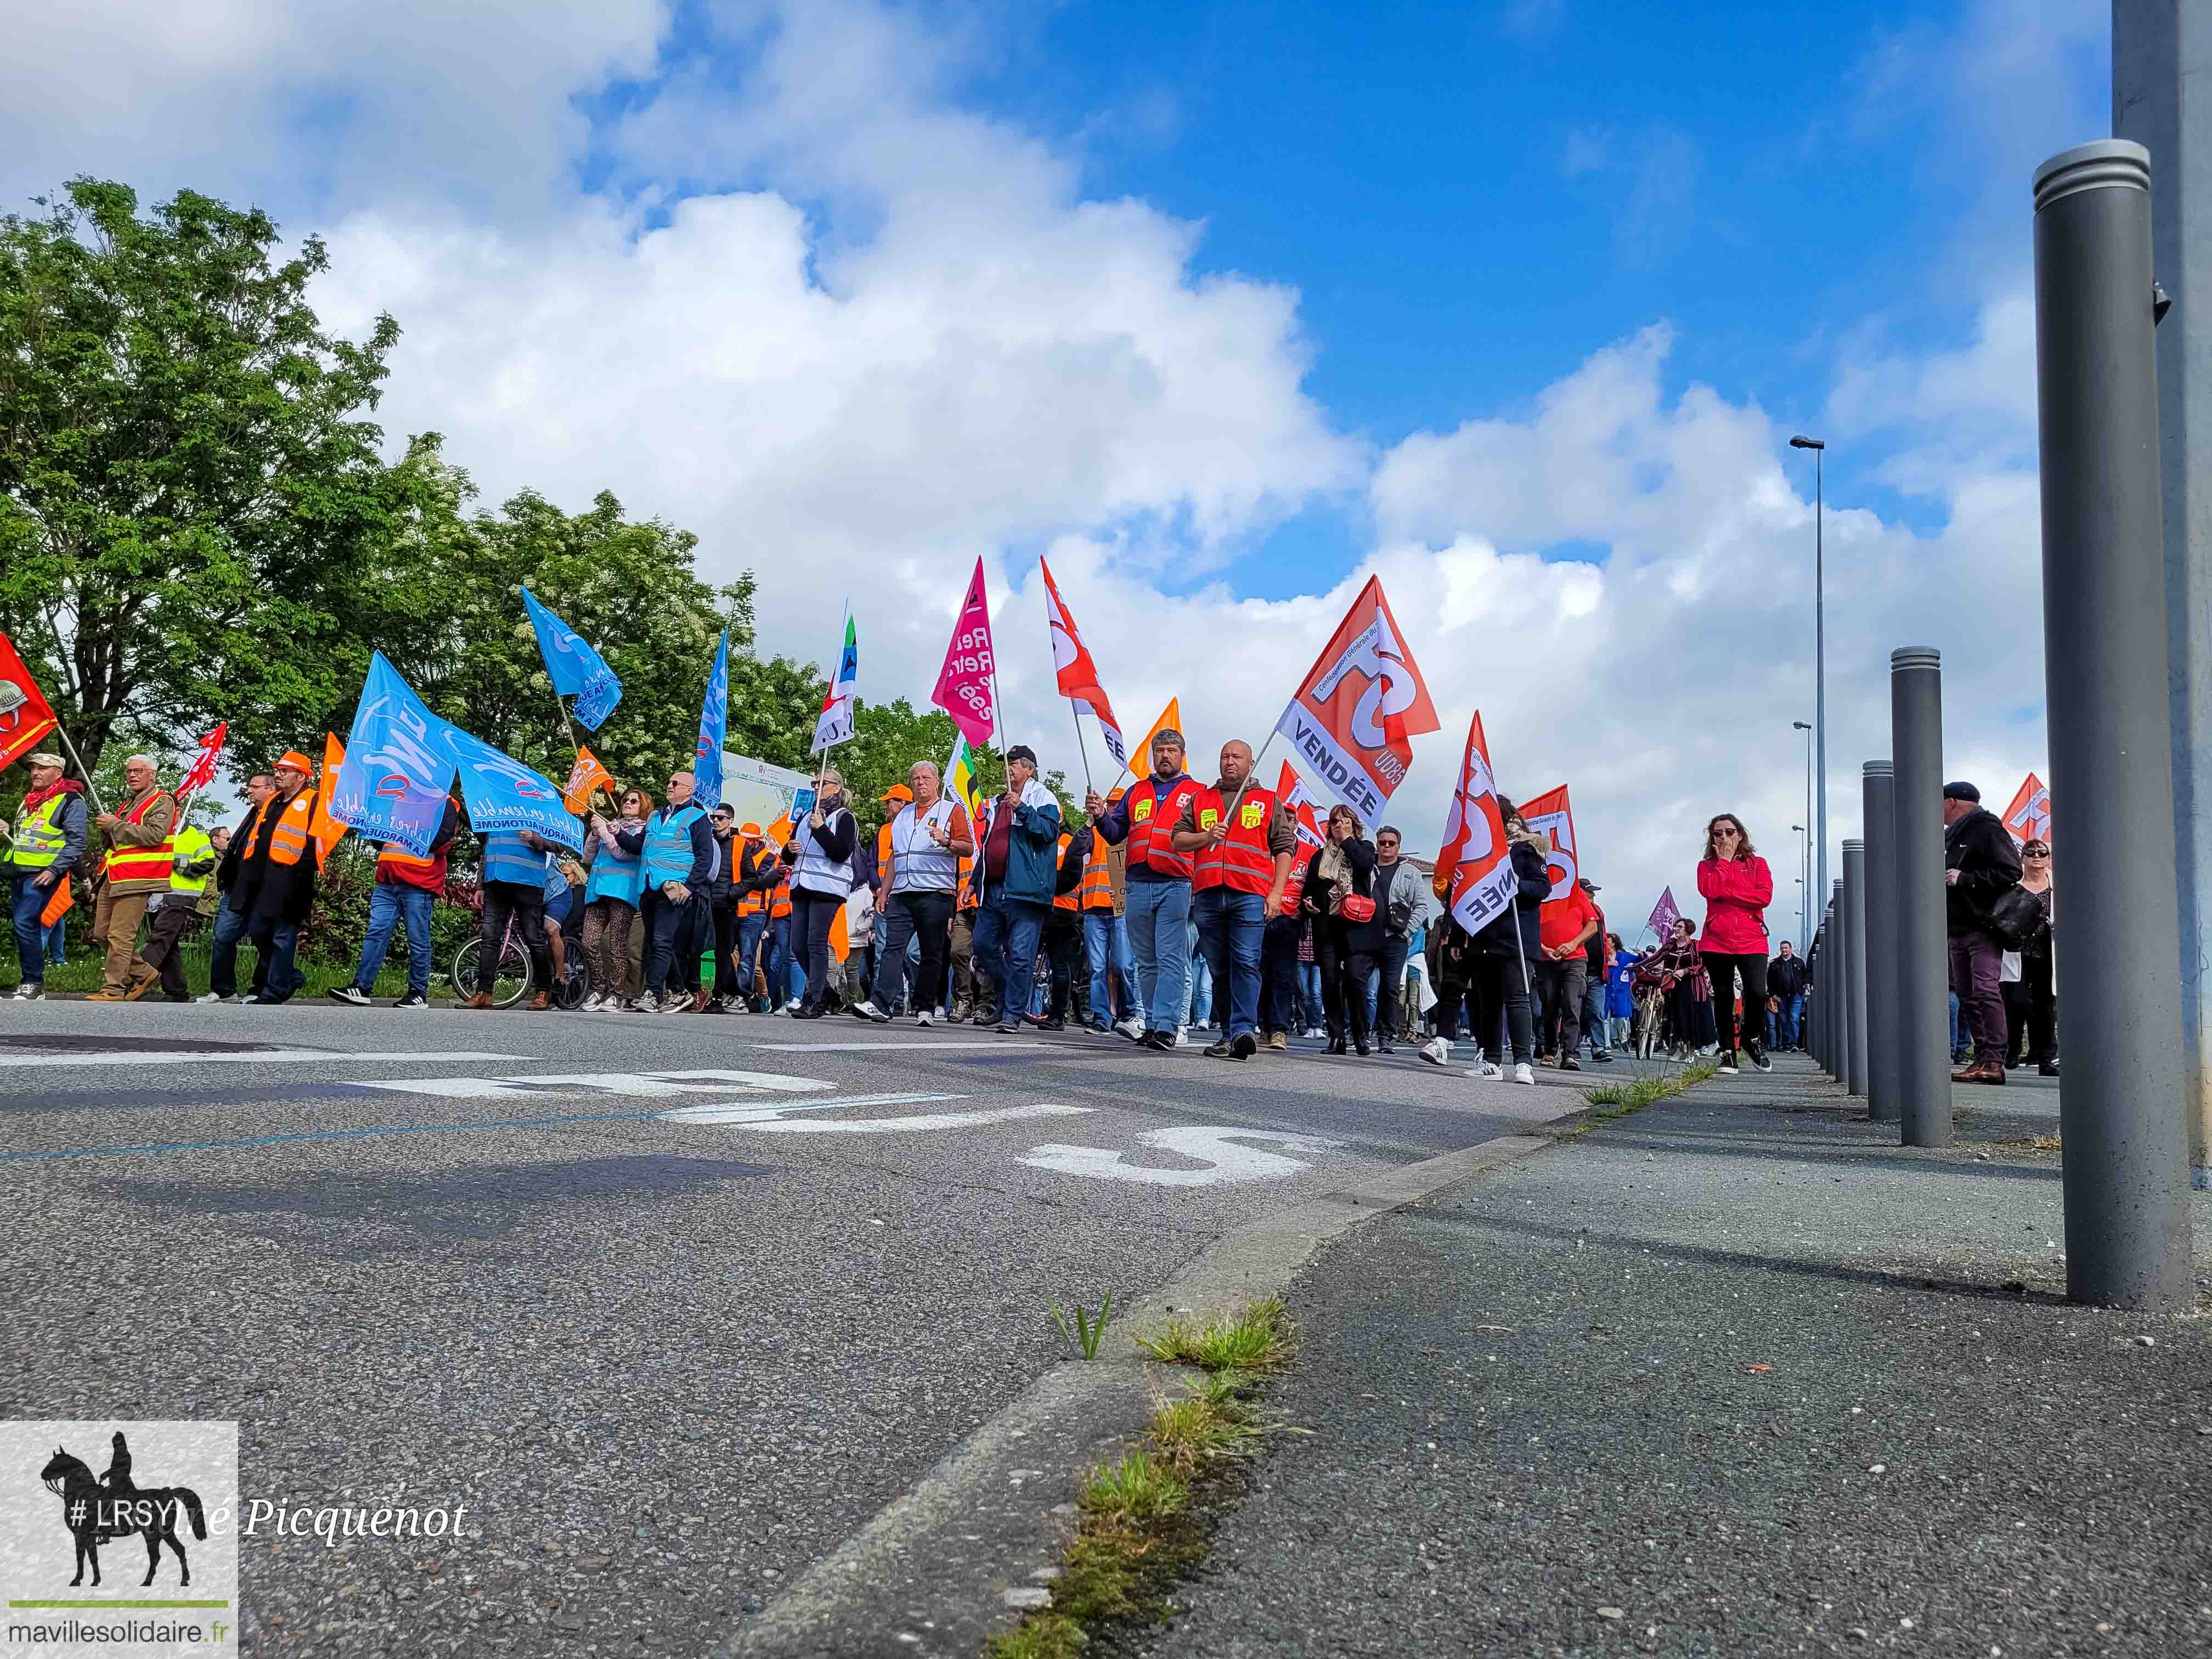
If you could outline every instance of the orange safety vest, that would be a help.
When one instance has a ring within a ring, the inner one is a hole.
[[[270,857],[271,864],[286,866],[295,866],[312,841],[309,832],[316,798],[314,790],[303,783],[298,793],[285,805],[270,837]]]
[[[980,901],[970,881],[970,877],[975,864],[975,855],[961,855],[958,860],[958,876],[955,911],[965,911],[979,908]]]
[[[1175,824],[1179,821],[1183,801],[1200,792],[1196,781],[1185,773],[1163,793],[1151,776],[1131,787],[1124,798],[1127,809],[1129,830],[1126,842],[1126,868],[1131,872],[1142,867],[1188,878],[1193,875],[1193,858],[1173,849],[1171,836]]]
[[[791,890],[788,878],[779,880],[774,890],[770,913],[772,920],[787,917],[792,914]]]
[[[117,882],[160,879],[166,886],[173,873],[175,822],[173,817],[170,836],[155,847],[116,847],[107,852],[105,866],[107,878]],[[138,805],[120,815],[125,822],[137,825],[157,801],[173,799],[165,792],[155,788]]]
[[[1268,848],[1268,832],[1276,808],[1272,792],[1248,787],[1240,799],[1232,793],[1235,808],[1225,842],[1195,854],[1192,885],[1196,891],[1224,885],[1237,890],[1265,896],[1273,886],[1274,857]],[[1202,831],[1221,823],[1228,805],[1217,789],[1207,787],[1197,792],[1194,824]]]
[[[877,863],[878,878],[887,894],[893,879],[892,822],[887,821],[879,827],[877,843]]]
[[[1097,910],[1110,913],[1115,904],[1109,863],[1101,844],[1094,842],[1094,853],[1086,867],[1077,893],[1080,908],[1086,912]]]
[[[762,915],[768,902],[763,893],[757,891],[739,896],[734,907],[734,915],[740,917]],[[764,843],[744,840],[733,858],[732,881],[741,879],[744,854],[748,851],[757,853]]]
[[[1080,888],[1072,889],[1065,894],[1055,894],[1053,902],[1053,908],[1073,912],[1080,908]],[[1069,833],[1060,836],[1056,860],[1056,867],[1064,869],[1066,857],[1073,838]]]

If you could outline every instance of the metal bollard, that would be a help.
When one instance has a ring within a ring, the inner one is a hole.
[[[2148,643],[2168,637],[2161,508],[2148,151],[2128,140],[2103,140],[2061,153],[2036,171],[2034,220],[2042,524],[2048,722],[2055,800],[2077,802],[2082,829],[2052,835],[2063,941],[2057,952],[2064,1076],[2062,1095],[2063,1165],[2069,1297],[2124,1307],[2181,1308],[2193,1304],[2176,896],[2168,664]],[[2095,823],[2126,833],[2125,856],[2116,857]]]
[[[1930,647],[1904,647],[1891,653],[1894,812],[1893,824],[1899,1121],[1904,1145],[1942,1147],[1953,1143],[1942,808],[1942,737],[1940,653]]]
[[[1844,873],[1841,883],[1846,922],[1845,930],[1846,958],[1844,989],[1846,1006],[1845,1083],[1849,1095],[1865,1096],[1868,1062],[1866,938],[1864,842],[1848,838],[1842,842]]]
[[[1868,761],[1863,767],[1863,807],[1864,827],[1867,1095],[1869,1119],[1879,1123],[1898,1120],[1898,1081],[1894,870],[1893,773],[1888,761]]]

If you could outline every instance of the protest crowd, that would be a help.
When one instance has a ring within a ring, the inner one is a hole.
[[[348,742],[328,736],[320,764],[297,749],[249,775],[238,821],[203,832],[186,816],[224,752],[220,725],[179,783],[165,789],[152,756],[125,762],[123,798],[106,808],[42,738],[66,734],[3,635],[0,680],[19,694],[15,736],[0,734],[0,764],[24,761],[31,781],[6,844],[21,1001],[40,1000],[68,910],[88,895],[104,1001],[191,1001],[179,950],[203,932],[212,942],[204,1002],[286,1003],[305,983],[296,961],[324,861],[349,832],[378,847],[357,967],[331,999],[367,1007],[397,935],[404,936],[405,1010],[431,1006],[433,905],[444,899],[481,918],[449,977],[463,1006],[592,1013],[768,1015],[1087,1031],[1169,1052],[1210,1034],[1206,1056],[1238,1060],[1319,1040],[1331,1054],[1390,1054],[1403,1042],[1437,1066],[1464,1057],[1472,1079],[1533,1083],[1534,1067],[1610,1064],[1621,1049],[1771,1068],[1770,1052],[1801,1047],[1819,956],[1769,942],[1774,878],[1741,817],[1712,816],[1695,867],[1702,928],[1664,894],[1632,950],[1607,922],[1581,863],[1565,787],[1518,805],[1495,787],[1480,714],[1474,717],[1438,858],[1419,861],[1394,823],[1373,823],[1411,757],[1407,738],[1439,725],[1376,580],[1361,594],[1277,724],[1304,764],[1259,775],[1267,747],[1234,738],[1196,772],[1174,699],[1132,752],[1047,568],[1043,573],[1059,691],[1090,711],[1121,775],[1074,807],[1043,781],[1032,745],[1006,747],[998,790],[981,787],[975,757],[1000,715],[980,560],[933,699],[958,728],[948,760],[915,755],[902,782],[865,805],[849,798],[833,753],[852,733],[859,647],[850,611],[815,734],[816,766],[774,822],[742,821],[721,799],[727,639],[708,680],[693,768],[623,782],[581,743],[565,788],[430,714],[381,655],[373,660]],[[1954,1052],[1963,1081],[2002,1084],[2008,1066],[2057,1073],[2048,798],[2033,777],[2002,820],[1969,782],[1946,787]],[[595,730],[621,693],[601,659],[525,588],[522,595],[565,714]],[[1325,811],[1308,793],[1309,774],[1338,781]],[[240,945],[253,945],[251,978],[239,985]]]

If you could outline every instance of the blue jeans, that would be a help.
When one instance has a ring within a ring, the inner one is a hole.
[[[261,962],[255,975],[261,986],[258,995],[278,1002],[289,1001],[305,981],[305,975],[295,970],[295,957],[300,923],[265,917],[255,918],[248,935]]]
[[[1599,971],[1590,978],[1586,986],[1583,1014],[1583,1027],[1594,1055],[1608,1052],[1607,1039],[1607,1026],[1604,1011],[1605,981],[1602,973]]]
[[[427,997],[432,965],[431,920],[434,896],[428,890],[389,881],[378,883],[372,888],[368,927],[354,984],[364,995],[370,993],[385,961],[394,926],[404,922],[408,948],[408,996]]]
[[[1127,885],[1126,919],[1137,969],[1139,994],[1146,1030],[1173,1032],[1179,1023],[1189,988],[1186,929],[1191,896],[1191,887],[1185,882],[1141,882],[1131,879]]]
[[[1323,1025],[1324,1008],[1320,968],[1318,963],[1299,961],[1297,967],[1297,988],[1299,1016],[1302,1030],[1318,1029]]]
[[[1769,1016],[1769,1048],[1794,1048],[1798,1040],[1803,998],[1801,994],[1779,997],[1778,1011]]]
[[[1265,896],[1217,885],[1195,893],[1194,905],[1202,944],[1217,987],[1226,987],[1228,1008],[1224,1022],[1224,1036],[1229,1038],[1256,1034],[1259,1002],[1261,957],[1266,920]]]
[[[1110,990],[1112,978],[1118,976],[1122,988],[1121,1010],[1125,1017],[1134,1010],[1135,967],[1126,917],[1103,909],[1085,912],[1083,920],[1087,965],[1090,977],[1090,1007],[1093,1029],[1107,1030],[1112,1023]]]
[[[1196,895],[1193,898],[1194,915],[1187,929],[1186,940],[1188,955],[1187,992],[1182,1024],[1200,1025],[1212,1023],[1214,1000],[1214,978],[1211,963],[1202,948],[1194,915]]]
[[[1954,992],[1949,994],[1949,1023],[1951,1051],[1955,1059],[1964,1052],[1966,1042],[1966,1031],[1961,1018],[1960,997]]]
[[[42,985],[46,959],[47,930],[40,919],[45,907],[52,896],[56,888],[38,886],[29,872],[17,876],[12,909],[12,921],[23,981]]]
[[[736,924],[736,946],[738,965],[739,994],[750,1003],[754,994],[754,973],[757,962],[757,953],[768,919],[764,915],[752,914],[738,917]]]
[[[1032,1003],[1036,953],[1048,905],[1011,898],[996,890],[988,896],[973,924],[972,952],[975,970],[989,977],[995,989],[1001,1024],[1016,1023]]]
[[[790,945],[792,917],[787,916],[769,918],[766,924],[766,960],[764,970],[771,1007],[781,1006],[790,999],[803,996],[805,980],[804,967],[793,960]]]
[[[67,918],[66,915],[57,920],[47,932],[46,945],[47,965],[54,967],[66,966],[65,941]]]
[[[234,908],[230,896],[225,895],[221,901],[213,931],[210,977],[210,990],[218,996],[229,997],[236,994],[236,962],[238,944],[246,933],[249,918]],[[257,992],[265,981],[266,957],[257,962],[253,985]]]

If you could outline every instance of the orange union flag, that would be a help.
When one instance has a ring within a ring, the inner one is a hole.
[[[2038,839],[2048,843],[2051,838],[2050,790],[2032,770],[2026,777],[2003,816],[2002,823],[2018,842]]]
[[[587,811],[592,797],[600,788],[613,789],[614,781],[610,773],[587,747],[580,744],[575,760],[563,791],[563,804],[571,813],[581,817]]]
[[[1540,795],[1524,799],[1518,804],[1522,817],[1531,831],[1545,837],[1550,844],[1547,857],[1552,884],[1550,897],[1555,900],[1567,895],[1579,878],[1578,854],[1568,788],[1563,784]]]
[[[1303,856],[1325,845],[1325,837],[1319,824],[1313,799],[1305,788],[1304,781],[1287,761],[1280,765],[1276,796],[1279,803],[1292,811]]]
[[[1513,903],[1517,890],[1502,811],[1498,805],[1480,712],[1473,715],[1458,781],[1446,823],[1437,868],[1437,878],[1453,918],[1470,936],[1476,933]]]
[[[1371,824],[1403,780],[1411,760],[1410,737],[1439,729],[1440,723],[1418,669],[1411,659],[1376,577],[1370,577],[1281,716],[1275,730],[1291,742],[1304,769]]]

